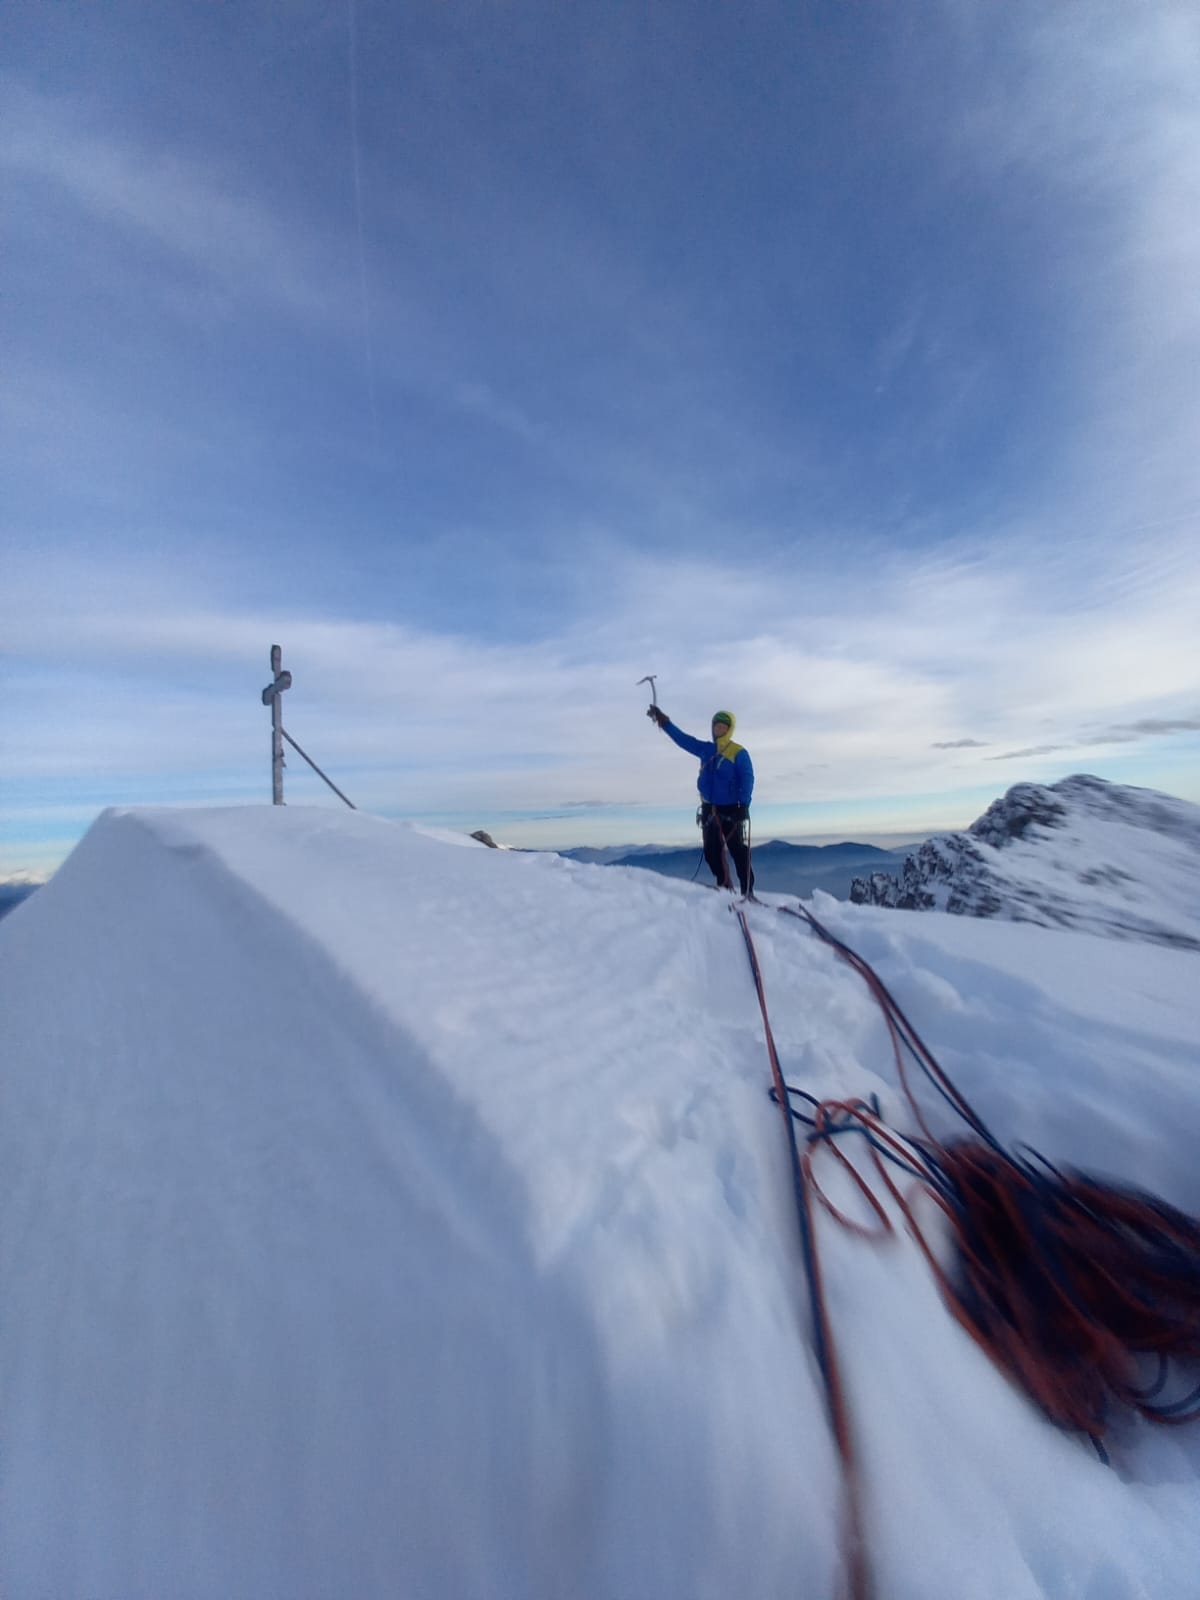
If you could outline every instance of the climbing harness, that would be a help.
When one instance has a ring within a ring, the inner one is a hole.
[[[884,1124],[877,1099],[820,1100],[785,1081],[771,1029],[758,957],[745,910],[736,905],[763,1021],[775,1100],[786,1122],[802,1248],[809,1284],[815,1348],[845,1482],[845,1590],[855,1600],[870,1595],[856,1454],[825,1298],[813,1219],[814,1200],[845,1228],[862,1237],[880,1239],[895,1233],[894,1222],[867,1178],[842,1150],[845,1135],[860,1135],[870,1152],[870,1168],[903,1218],[957,1321],[1058,1427],[1088,1436],[1102,1461],[1108,1460],[1101,1437],[1120,1406],[1151,1421],[1177,1425],[1200,1415],[1200,1222],[1150,1195],[1057,1168],[1035,1150],[1007,1151],[945,1072],[873,968],[803,907],[779,906],[775,909],[804,923],[866,982],[885,1017],[900,1085],[921,1134],[903,1138]],[[829,1151],[851,1178],[875,1220],[864,1225],[835,1207],[814,1174],[820,1151]],[[951,1143],[937,1140],[910,1083],[906,1055],[971,1133]],[[913,1194],[930,1196],[948,1220],[954,1259],[947,1268],[936,1256],[914,1214]],[[907,1193],[896,1180],[897,1171],[910,1181]],[[795,1126],[807,1129],[801,1151]]]

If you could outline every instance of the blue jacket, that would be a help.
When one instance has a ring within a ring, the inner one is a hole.
[[[663,725],[663,731],[681,748],[698,757],[701,762],[697,784],[701,799],[718,807],[750,804],[754,785],[754,773],[749,753],[730,739],[726,741],[724,754],[713,740],[699,740],[685,733],[669,720]]]

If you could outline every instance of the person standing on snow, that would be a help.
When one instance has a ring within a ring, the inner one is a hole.
[[[743,896],[750,894],[754,884],[749,845],[749,810],[755,778],[748,750],[733,741],[734,714],[719,709],[712,717],[712,740],[698,740],[679,729],[657,705],[652,705],[646,713],[677,745],[701,760],[697,785],[701,797],[700,818],[703,834],[705,858],[719,888],[732,888],[728,873],[728,858],[733,858]]]

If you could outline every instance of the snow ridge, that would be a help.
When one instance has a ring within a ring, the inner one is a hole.
[[[788,1166],[748,961],[727,897],[629,867],[595,868],[325,807],[107,813],[60,871],[0,929],[0,1592],[17,1600],[258,1600],[258,1596],[508,1600],[720,1600],[836,1592],[840,1485],[810,1329]],[[861,1457],[871,1568],[887,1600],[1128,1600],[1193,1594],[1200,1563],[1200,1430],[1133,1428],[1113,1441],[1115,1472],[1046,1421],[950,1318],[918,1249],[901,1234],[880,1249],[818,1217],[823,1275]],[[817,915],[871,963],[996,1136],[1200,1211],[1193,1131],[1200,1119],[1200,987],[1195,953],[1041,928],[853,907],[820,897]],[[858,977],[770,903],[747,907],[785,1076],[820,1097],[878,1096],[892,1126],[911,1133],[880,1011]]]

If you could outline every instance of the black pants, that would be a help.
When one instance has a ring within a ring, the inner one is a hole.
[[[726,857],[731,861],[737,873],[742,894],[750,894],[754,883],[748,840],[748,823],[741,822],[729,808],[716,808],[706,803],[701,806],[705,858],[719,888],[731,888]]]

